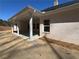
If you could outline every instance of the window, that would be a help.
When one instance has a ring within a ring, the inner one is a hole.
[[[44,30],[45,32],[49,32],[50,30],[50,20],[44,20]]]

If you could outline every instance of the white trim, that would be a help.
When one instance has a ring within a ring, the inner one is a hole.
[[[19,36],[19,27],[17,25],[17,33]]]
[[[15,34],[19,35],[19,27],[15,25],[13,25],[14,26],[10,28],[12,28],[12,33]],[[16,33],[13,31],[17,31],[17,33]],[[13,27],[15,26],[16,28]]]
[[[32,39],[33,35],[33,18],[31,18],[29,22],[30,34],[30,39]]]

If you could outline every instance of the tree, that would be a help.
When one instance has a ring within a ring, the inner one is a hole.
[[[0,19],[0,26],[9,26],[9,25],[8,21],[6,21],[2,19]]]

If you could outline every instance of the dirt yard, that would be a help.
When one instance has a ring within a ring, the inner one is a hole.
[[[8,26],[0,26],[0,31],[3,31],[10,30],[12,29]]]
[[[27,41],[27,39],[22,39],[22,38],[12,34],[9,32],[1,32],[0,30],[0,59],[79,59],[79,51],[77,50],[68,49],[64,47],[51,43],[48,42],[44,40],[39,39],[34,41]]]

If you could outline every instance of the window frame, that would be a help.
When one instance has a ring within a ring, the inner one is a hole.
[[[44,32],[50,32],[50,20],[49,19],[46,19],[44,20]],[[48,27],[48,29],[45,30],[45,28],[47,28]],[[46,22],[46,23],[45,23]],[[48,23],[47,22],[48,22]],[[47,23],[47,24],[46,23]]]

